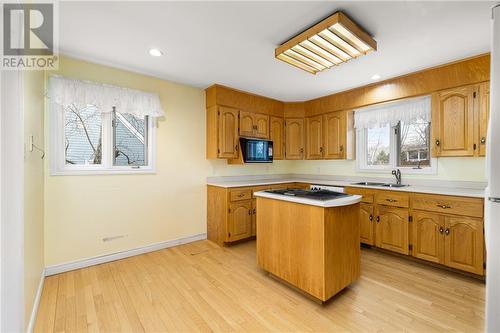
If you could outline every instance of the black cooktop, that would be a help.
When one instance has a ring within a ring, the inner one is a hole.
[[[323,201],[344,197],[351,196],[348,194],[325,190],[314,190],[292,189],[277,189],[275,190],[266,190],[265,192],[282,195],[289,196],[305,198]]]

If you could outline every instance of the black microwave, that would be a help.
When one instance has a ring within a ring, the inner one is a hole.
[[[268,140],[256,139],[244,138],[240,138],[240,142],[243,159],[245,163],[272,163],[273,159],[273,142]]]

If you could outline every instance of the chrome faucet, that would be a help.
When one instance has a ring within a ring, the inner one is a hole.
[[[396,178],[396,180],[397,184],[401,184],[401,171],[398,169],[394,170],[392,170],[392,176],[393,174]]]

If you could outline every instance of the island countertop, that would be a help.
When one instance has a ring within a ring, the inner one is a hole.
[[[332,207],[337,207],[350,205],[355,204],[360,202],[363,196],[357,195],[349,195],[344,197],[336,198],[328,200],[318,200],[300,197],[283,195],[271,193],[264,191],[259,191],[254,193],[254,196],[259,197],[291,202],[321,207],[327,208]]]

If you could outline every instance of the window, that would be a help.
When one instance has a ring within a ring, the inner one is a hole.
[[[155,150],[155,118],[164,116],[158,94],[88,81],[83,81],[50,74],[48,96],[50,107],[50,166],[52,175],[116,173],[149,173],[154,172]]]
[[[114,112],[102,113],[94,106],[89,105],[80,109],[75,105],[70,105],[61,112],[53,113],[51,134],[54,138],[54,152],[51,158],[52,174],[57,175],[69,174],[134,173],[154,172],[153,165],[154,128],[153,122],[149,116],[139,116]]]
[[[374,172],[386,172],[393,169],[399,168],[408,173],[436,173],[436,161],[431,158],[430,149],[430,97],[415,99],[380,105],[355,111],[355,122],[357,137],[357,167],[359,171]]]

